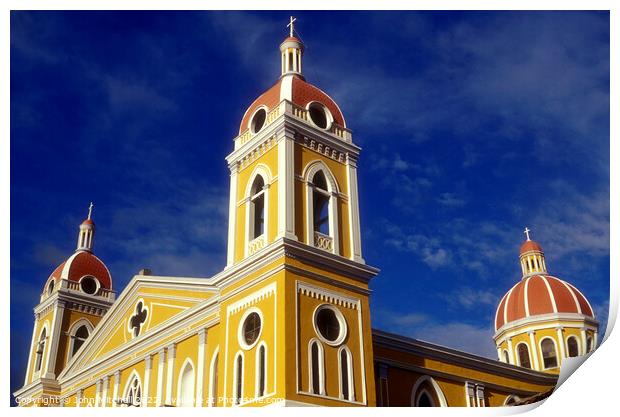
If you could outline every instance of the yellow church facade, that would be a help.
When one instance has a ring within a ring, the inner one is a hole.
[[[326,93],[306,81],[302,72],[303,44],[294,35],[292,31],[280,46],[282,74],[276,83],[252,103],[244,115],[233,149],[226,159],[230,172],[230,185],[227,265],[214,277],[197,278],[156,276],[144,269],[116,296],[108,268],[94,253],[95,225],[90,215],[80,226],[76,251],[49,276],[36,309],[25,385],[14,396],[23,406],[97,406],[101,407],[148,406],[232,407],[243,406],[503,406],[552,390],[557,381],[557,371],[519,362],[517,347],[529,330],[521,324],[540,318],[534,314],[516,318],[506,316],[496,335],[499,361],[373,329],[371,325],[369,283],[380,271],[366,264],[362,254],[357,178],[359,149],[339,107]],[[563,338],[575,332],[581,339],[578,354],[585,354],[587,340],[594,346],[597,322],[584,308],[549,320],[561,319]],[[537,337],[542,339],[548,330],[559,334],[556,328],[540,328]],[[507,295],[498,309],[516,309],[506,302]],[[556,354],[567,356],[568,347]]]

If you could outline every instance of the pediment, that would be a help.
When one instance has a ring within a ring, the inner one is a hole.
[[[151,334],[189,309],[218,296],[219,292],[217,288],[210,283],[211,279],[195,278],[164,277],[136,275],[132,280],[114,304],[102,319],[81,348],[60,375],[59,378],[64,378],[101,359],[112,355],[127,345],[137,343],[143,338]]]

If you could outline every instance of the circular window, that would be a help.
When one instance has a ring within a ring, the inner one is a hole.
[[[260,108],[259,110],[255,112],[254,116],[252,117],[250,126],[252,133],[258,133],[263,127],[265,123],[267,114],[266,110],[264,108]]]
[[[308,110],[311,121],[318,127],[322,129],[326,129],[330,126],[331,122],[331,116],[326,108],[321,104],[317,102],[313,102],[309,104]]]
[[[241,322],[240,330],[239,335],[239,341],[241,346],[246,349],[249,349],[254,346],[257,342],[261,333],[262,327],[262,320],[261,316],[257,310],[252,310],[247,312]]]
[[[334,307],[326,304],[318,307],[314,316],[314,324],[316,332],[323,341],[331,345],[337,345],[343,342],[346,335],[346,322],[341,312]]]
[[[87,294],[92,295],[96,293],[99,289],[99,283],[97,279],[95,277],[91,276],[85,276],[80,279],[80,287],[83,292]]]

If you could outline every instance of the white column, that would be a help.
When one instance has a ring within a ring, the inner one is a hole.
[[[175,345],[173,344],[167,347],[167,363],[166,382],[165,405],[172,405],[172,400],[173,380],[174,372],[175,350]]]
[[[227,268],[233,265],[234,261],[236,237],[236,217],[237,209],[236,205],[237,201],[237,180],[238,168],[235,162],[230,168],[231,172],[230,177],[229,215],[228,234],[227,264]]]
[[[561,326],[556,328],[558,339],[559,350],[558,365],[559,366],[562,364],[563,360],[566,356],[565,350],[565,345],[563,333],[563,326],[562,328]]]
[[[587,352],[587,337],[586,330],[582,328],[580,332],[581,334],[581,355],[585,355]]]
[[[285,72],[288,72],[290,67],[289,64],[289,60],[290,54],[289,56],[289,51],[287,48],[284,53],[285,53]]]
[[[206,329],[202,328],[198,333],[199,341],[198,349],[197,370],[196,397],[196,407],[202,407],[203,405],[204,374],[205,366],[205,355],[206,333]]]
[[[109,376],[105,376],[103,379],[103,387],[102,398],[102,402],[101,406],[103,407],[107,407],[108,405],[108,398],[109,380]]]
[[[159,350],[158,367],[157,385],[156,402],[156,406],[159,407],[162,405],[163,393],[163,381],[165,369],[165,357],[166,357],[164,348]]]
[[[593,332],[592,343],[592,350],[595,350],[597,347],[598,336],[598,332],[594,331],[596,332]]]
[[[516,363],[513,347],[512,340],[511,338],[507,338],[508,348],[509,355],[509,359],[511,364],[517,365],[517,361]]]
[[[58,347],[62,325],[64,309],[66,304],[65,301],[57,300],[54,309],[54,314],[51,331],[48,337],[48,341],[45,343],[48,345],[47,352],[47,358],[45,366],[45,378],[55,379],[55,367]]]
[[[26,372],[24,385],[28,385],[32,378],[29,379],[32,370],[32,366],[34,361],[33,355],[35,351],[35,347],[38,343],[38,336],[36,333],[38,317],[38,314],[35,314],[35,318],[33,326],[33,330],[32,334],[30,352],[28,357],[27,368],[27,372]]]
[[[95,402],[94,406],[97,407],[101,406],[100,405],[100,401],[101,395],[100,390],[101,392],[101,380],[97,380],[96,383],[96,391]]]
[[[535,370],[540,370],[539,357],[539,355],[537,345],[535,339],[535,332],[533,331],[529,331],[528,333],[530,340],[531,349],[531,353],[533,360],[533,364],[532,364]]]
[[[362,256],[361,239],[361,230],[359,214],[359,206],[356,162],[353,157],[347,155],[346,163],[347,167],[347,184],[349,195],[348,207],[349,223],[349,229],[351,245],[351,259],[355,261],[363,263],[365,262]]]
[[[285,131],[282,137],[279,139],[277,147],[278,157],[278,207],[277,238],[285,237],[290,239],[297,240],[294,224],[295,217],[294,194],[294,141],[293,136],[294,132],[290,131]]]
[[[141,407],[147,407],[149,406],[148,402],[150,397],[150,379],[152,363],[152,359],[150,355],[147,355],[145,359],[144,387],[142,392]]]
[[[113,390],[112,407],[117,407],[118,405],[119,396],[120,380],[121,375],[120,371],[116,371],[114,374],[114,385]]]

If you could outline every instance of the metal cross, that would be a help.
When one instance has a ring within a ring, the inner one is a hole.
[[[526,227],[524,231],[524,233],[526,236],[527,241],[531,241],[530,240],[529,232],[532,231]]]
[[[91,202],[90,202],[88,214],[88,219],[91,219],[92,211],[92,210],[94,206],[95,205]]]
[[[290,37],[293,37],[294,35],[294,23],[296,20],[297,19],[292,16],[290,16],[290,23],[286,26],[289,27],[290,27]]]

